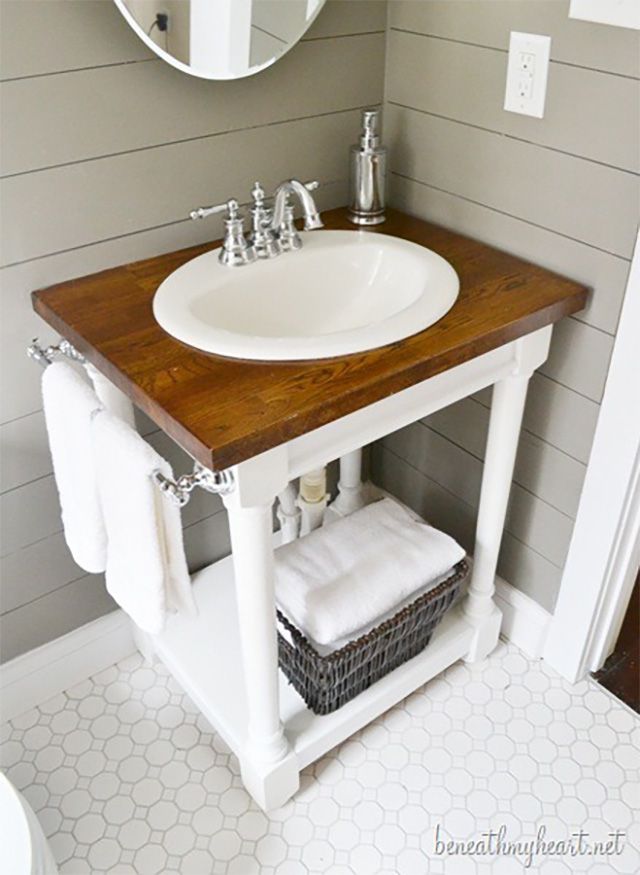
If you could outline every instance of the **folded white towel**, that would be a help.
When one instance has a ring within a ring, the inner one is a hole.
[[[378,617],[342,638],[336,639],[329,644],[321,644],[313,639],[310,635],[304,635],[320,656],[327,656],[367,634],[376,627],[395,616],[397,612],[401,610],[446,580],[450,575],[450,570],[444,574],[428,582]],[[282,621],[278,617],[277,630],[284,639],[294,646],[293,637]]]
[[[319,644],[326,645],[352,637],[356,631],[371,624],[429,583],[434,584],[465,556],[465,551],[454,539],[421,521],[417,521],[397,502],[387,498],[367,506],[330,526],[315,530],[306,537],[280,547],[275,552],[276,584],[276,601],[281,610],[308,637]]]
[[[55,478],[59,494],[65,537],[73,558],[80,567],[89,572],[96,573],[104,571],[106,566],[106,535],[98,495],[94,469],[91,430],[91,415],[102,406],[97,395],[74,367],[66,362],[54,362],[44,370],[42,381],[43,403]]]
[[[173,474],[168,463],[128,425],[105,410],[94,415],[92,423],[98,487],[108,538],[106,581],[108,591],[141,629],[155,635],[163,629],[167,613],[182,610],[196,612],[184,551],[180,510],[162,494],[152,479],[153,470],[158,470],[172,480]]]

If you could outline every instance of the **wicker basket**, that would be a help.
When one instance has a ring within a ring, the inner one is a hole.
[[[356,640],[325,656],[321,656],[298,629],[278,611],[279,621],[290,634],[292,644],[278,633],[279,664],[289,681],[314,713],[321,715],[333,712],[387,674],[422,651],[427,646],[436,627],[448,609],[454,604],[469,573],[468,563],[464,559],[454,567],[450,577],[400,610],[395,615]]]

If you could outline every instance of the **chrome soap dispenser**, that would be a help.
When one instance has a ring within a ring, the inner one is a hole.
[[[380,138],[378,132],[379,110],[367,110],[362,113],[362,132],[359,144],[352,146],[350,152],[350,196],[348,216],[351,222],[362,225],[374,225],[384,222],[386,158],[387,152],[386,147],[380,145]]]

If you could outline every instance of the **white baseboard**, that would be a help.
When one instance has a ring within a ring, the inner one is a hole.
[[[116,610],[69,633],[24,654],[0,666],[0,719],[4,722],[12,719],[117,662],[136,651],[131,621],[123,611]]]
[[[530,597],[497,576],[495,583],[496,589],[494,597],[497,605],[503,613],[503,620],[501,636],[514,644],[526,654],[532,658],[541,658],[546,637],[552,616],[549,612]]]

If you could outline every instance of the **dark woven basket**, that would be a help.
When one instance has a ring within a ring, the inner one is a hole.
[[[321,715],[333,712],[387,674],[422,651],[427,646],[436,627],[448,609],[454,604],[469,573],[468,563],[464,559],[453,568],[451,576],[360,638],[325,656],[320,655],[298,629],[278,611],[279,622],[289,631],[293,645],[278,633],[279,664],[289,681],[314,713]]]

